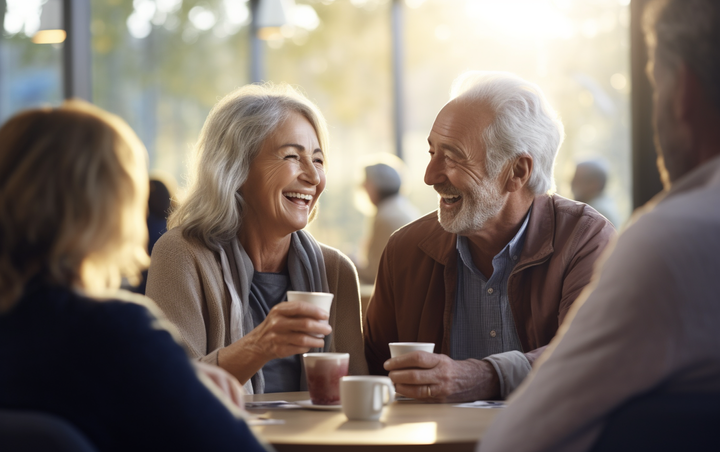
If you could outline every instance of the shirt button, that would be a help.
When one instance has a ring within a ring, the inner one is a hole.
[[[494,338],[494,336],[495,338],[497,334],[496,331],[492,330],[490,333],[490,336]]]
[[[516,255],[512,257],[513,260],[517,260],[518,258]]]
[[[491,288],[490,287],[487,291],[488,294],[492,294],[493,293],[493,289]]]

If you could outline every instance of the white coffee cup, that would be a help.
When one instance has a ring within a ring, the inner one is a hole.
[[[314,292],[288,291],[287,294],[288,301],[299,301],[309,303],[325,310],[329,315],[333,300],[334,294],[330,293]],[[322,323],[329,323],[325,319]],[[316,336],[320,338],[325,337],[321,335]]]
[[[358,420],[375,421],[379,419],[382,413],[383,407],[393,402],[395,390],[390,378],[383,376],[346,376],[341,378],[340,383],[340,399],[343,411],[349,420]]]
[[[433,353],[435,345],[434,343],[414,342],[397,342],[393,343],[389,343],[390,352],[392,358],[416,351],[423,351]]]
[[[330,311],[334,295],[331,293],[313,292],[287,291],[287,297],[288,301],[302,301],[319,307],[330,313]]]

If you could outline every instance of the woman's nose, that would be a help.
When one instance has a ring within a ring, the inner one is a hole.
[[[301,179],[306,182],[314,186],[319,184],[321,180],[318,169],[313,162],[312,158],[303,160]]]

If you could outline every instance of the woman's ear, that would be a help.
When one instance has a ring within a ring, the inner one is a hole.
[[[508,192],[513,192],[518,191],[527,185],[533,169],[533,160],[531,156],[527,155],[523,155],[515,159],[515,161],[509,165],[509,171],[505,187]]]

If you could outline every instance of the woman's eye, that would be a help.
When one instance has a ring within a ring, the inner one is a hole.
[[[292,159],[299,160],[299,156],[295,154],[291,154],[286,156],[285,155],[285,159]]]
[[[314,159],[314,163],[322,165],[324,165],[324,160],[319,158],[315,158],[317,159]]]

